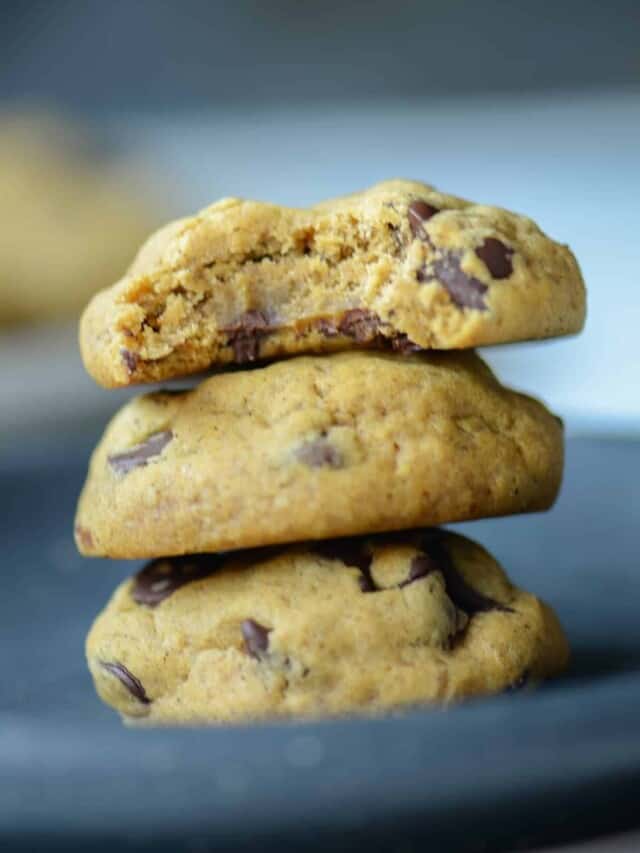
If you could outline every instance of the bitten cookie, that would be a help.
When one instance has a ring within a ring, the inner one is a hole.
[[[482,547],[460,536],[435,529],[375,537],[340,540],[227,555],[207,555],[157,560],[120,586],[92,628],[87,641],[88,662],[100,697],[128,718],[157,724],[236,721],[279,716],[322,716],[360,711],[369,714],[419,703],[439,703],[512,689],[559,673],[568,662],[568,644],[553,612],[534,596],[513,587],[496,561]]]
[[[398,180],[378,184],[367,191],[302,210],[237,199],[224,199],[193,216],[168,225],[149,239],[122,280],[93,298],[81,321],[80,345],[87,371],[105,387],[162,380],[230,362],[238,363],[304,352],[321,352],[364,346],[389,346],[400,351],[461,348],[574,333],[581,329],[585,316],[585,292],[580,270],[570,250],[547,237],[530,219],[498,208],[480,205],[441,193],[424,183]]]
[[[560,485],[563,457],[562,423],[535,400],[503,388],[474,352],[421,354],[403,359],[373,351],[295,358],[262,368],[214,375],[192,390],[179,393],[155,393],[135,399],[115,416],[93,456],[76,517],[76,541],[83,554],[126,558],[149,557],[224,550],[438,524],[472,518],[545,509],[552,504]]]

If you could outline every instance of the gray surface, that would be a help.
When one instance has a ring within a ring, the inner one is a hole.
[[[521,92],[585,87],[639,85],[637,50],[640,9],[636,0],[573,0],[533,2],[408,0],[390,5],[386,0],[326,0],[321,4],[288,0],[239,0],[137,1],[59,0],[55,3],[27,0],[4,0],[3,26],[0,34],[3,62],[0,97],[30,96],[89,110],[133,108],[163,110],[208,104],[215,106],[371,98],[496,91]],[[401,152],[422,142],[414,137],[399,141]]]
[[[192,731],[127,731],[94,696],[82,657],[83,638],[94,615],[132,565],[80,559],[73,550],[70,531],[74,502],[84,471],[79,464],[95,435],[66,436],[49,433],[33,445],[23,441],[4,447],[0,467],[0,516],[3,520],[4,595],[0,599],[0,668],[0,848],[5,849],[109,849],[125,841],[129,849],[216,850],[313,849],[418,849],[510,849],[634,825],[640,788],[640,575],[638,557],[640,443],[574,439],[568,446],[566,485],[556,510],[546,515],[479,522],[461,526],[497,553],[514,579],[548,599],[557,608],[574,648],[574,663],[566,678],[540,691],[476,702],[449,712],[423,711],[388,720]]]
[[[553,848],[556,853],[636,853],[640,848],[640,833],[634,831],[629,833],[618,834],[604,838],[602,837],[589,841],[580,842],[574,845],[558,847]],[[542,853],[541,849],[533,852],[536,853]],[[545,848],[546,853],[548,853],[549,848]]]

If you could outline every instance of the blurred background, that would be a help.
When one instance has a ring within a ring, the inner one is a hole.
[[[81,369],[75,341],[76,316],[92,292],[118,279],[145,235],[157,225],[231,193],[299,206],[397,175],[425,180],[448,192],[528,213],[554,238],[570,244],[580,260],[589,289],[589,318],[585,334],[577,340],[503,347],[486,353],[503,379],[541,395],[565,418],[570,432],[638,433],[640,425],[636,331],[640,324],[640,248],[640,4],[635,0],[519,3],[423,0],[419,2],[260,0],[166,2],[150,0],[98,2],[5,0],[0,38],[0,391],[0,436],[49,423],[68,430],[90,420],[102,424],[123,396],[97,390]]]

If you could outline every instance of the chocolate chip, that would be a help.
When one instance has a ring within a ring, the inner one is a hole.
[[[412,544],[422,552],[412,559],[407,578],[396,585],[400,589],[437,571],[442,573],[447,595],[458,609],[471,616],[476,613],[494,610],[513,613],[511,608],[482,594],[469,585],[456,569],[444,544],[444,536],[438,528],[420,531],[401,531],[369,537],[371,544],[385,546]],[[385,590],[376,584],[371,571],[373,557],[362,536],[313,542],[312,550],[327,559],[339,561],[360,571],[359,585],[363,592],[375,592]]]
[[[325,319],[320,319],[316,324],[318,331],[326,337],[334,337],[338,335],[338,329],[336,325],[333,321]]]
[[[349,309],[338,323],[327,319],[319,319],[315,324],[318,331],[326,337],[334,337],[341,334],[354,338],[359,342],[366,343],[372,343],[383,348],[390,346],[394,351],[405,354],[421,351],[422,347],[415,343],[404,333],[389,334],[389,336],[381,334],[381,329],[384,325],[376,313],[363,309]]]
[[[447,595],[458,609],[463,611],[470,617],[476,613],[494,610],[513,613],[512,609],[482,594],[469,585],[455,567],[448,552],[442,543],[442,536],[435,530],[424,535],[421,547],[435,563],[443,576]]]
[[[494,279],[499,279],[507,278],[512,274],[513,270],[512,260],[513,250],[495,238],[487,238],[480,247],[475,249],[475,253],[485,264]]]
[[[130,377],[136,370],[138,365],[139,359],[137,354],[125,348],[121,348],[120,353],[122,360],[126,367]]]
[[[511,612],[509,608],[486,596],[471,587],[449,562],[441,566],[441,570],[444,576],[447,594],[457,608],[463,611],[470,616],[480,612],[485,612],[493,610]]]
[[[439,209],[423,200],[418,200],[411,203],[408,208],[408,217],[411,231],[414,237],[423,240],[428,236],[422,224],[430,219],[439,212]]]
[[[450,251],[444,253],[431,264],[432,275],[429,275],[428,269],[424,267],[418,271],[418,281],[425,281],[434,276],[447,291],[451,299],[457,306],[473,308],[479,310],[486,310],[483,295],[489,288],[478,279],[465,273],[461,267],[462,252]]]
[[[131,592],[132,597],[136,603],[153,608],[184,585],[209,576],[218,569],[222,561],[222,556],[211,554],[203,554],[169,558],[163,558],[152,561],[135,576]]]
[[[233,348],[235,361],[241,363],[255,361],[259,356],[261,338],[268,334],[271,328],[267,317],[262,312],[255,310],[250,310],[241,315],[236,324],[221,330],[228,335],[227,344]]]
[[[400,230],[398,226],[388,223],[387,226],[391,235],[393,239],[397,250],[401,252],[404,248],[404,244]]]
[[[372,560],[372,555],[364,549],[364,540],[360,537],[348,537],[350,538],[333,539],[325,540],[313,543],[312,550],[321,556],[329,560],[339,561],[348,566],[355,567],[363,571],[370,567]]]
[[[131,673],[123,664],[116,662],[101,662],[101,666],[117,678],[134,697],[143,704],[150,704],[151,702],[140,680]]]
[[[343,459],[339,450],[323,437],[320,437],[304,444],[296,450],[296,456],[299,461],[310,467],[326,467],[337,469],[343,467]]]
[[[358,568],[361,574],[358,580],[362,592],[375,592],[379,589],[376,585],[371,573],[371,566],[373,559],[373,555],[365,549],[364,541],[361,537],[341,538],[314,543],[313,550],[326,559],[340,561],[348,566]]]
[[[370,567],[360,568],[361,574],[358,580],[360,588],[363,593],[375,592],[381,590],[376,584],[373,578]]]
[[[404,333],[398,333],[390,339],[392,349],[396,352],[405,355],[422,351],[422,347],[415,343]]]
[[[345,312],[338,326],[338,331],[342,334],[353,338],[359,342],[370,342],[375,340],[378,336],[381,324],[380,319],[376,314],[365,309],[352,309]]]
[[[94,547],[93,538],[90,530],[80,525],[75,525],[75,533],[78,540],[85,549],[90,549]]]
[[[269,644],[269,639],[268,635],[272,629],[267,628],[252,619],[242,621],[241,630],[247,654],[258,659],[267,651]]]
[[[434,572],[439,570],[439,566],[431,557],[426,554],[420,554],[412,559],[408,576],[405,580],[398,584],[398,588],[403,588],[418,580],[423,578]]]
[[[143,442],[125,451],[108,456],[108,463],[117,474],[126,474],[135,468],[145,466],[150,459],[161,454],[163,450],[173,438],[173,433],[169,430],[153,434]]]

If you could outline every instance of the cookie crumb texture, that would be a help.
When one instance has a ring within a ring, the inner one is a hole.
[[[570,250],[547,237],[530,219],[498,208],[480,205],[441,193],[424,183],[397,180],[381,183],[361,193],[330,201],[305,210],[236,199],[223,199],[193,217],[171,223],[149,239],[122,280],[93,298],[81,321],[80,344],[87,371],[107,388],[161,380],[232,362],[240,363],[305,352],[325,352],[362,346],[389,347],[404,352],[419,349],[457,349],[510,341],[550,337],[579,331],[585,319],[585,292],[580,270]]]
[[[568,645],[553,612],[535,597],[512,586],[496,561],[482,547],[460,536],[435,529],[227,555],[206,555],[158,560],[121,586],[92,628],[87,641],[88,662],[100,697],[129,720],[154,724],[230,722],[282,716],[318,717],[357,712],[371,714],[421,703],[445,704],[462,698],[514,690],[525,680],[536,682],[561,672],[568,660]]]
[[[403,359],[373,351],[295,358],[259,369],[214,375],[192,390],[179,393],[154,393],[133,400],[116,415],[93,455],[76,517],[76,541],[82,554],[120,558],[152,557],[225,550],[446,523],[465,519],[545,509],[554,501],[560,484],[563,456],[563,425],[537,401],[503,388],[474,352],[417,354]]]

